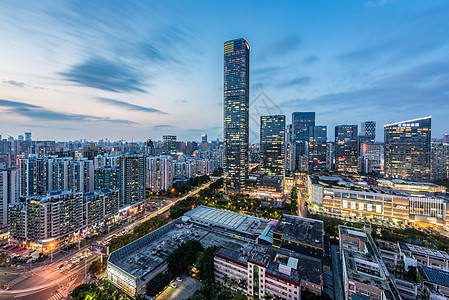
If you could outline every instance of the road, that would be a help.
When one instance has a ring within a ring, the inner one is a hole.
[[[68,254],[55,259],[52,263],[32,269],[32,271],[24,272],[10,290],[0,291],[0,299],[13,299],[17,298],[35,300],[46,299],[57,300],[66,298],[71,289],[84,281],[85,269],[96,259],[96,255],[91,255],[81,263],[65,273],[61,273],[57,268],[63,261],[67,261]],[[99,240],[103,240],[115,234],[120,233],[124,229],[131,230],[136,226],[160,214],[167,212],[176,203],[196,194],[203,189],[208,187],[220,178],[212,178],[211,181],[191,191],[184,196],[175,200],[142,218],[122,228],[118,228],[107,235],[91,242],[94,243]],[[69,255],[74,256],[80,254],[91,246],[87,245],[77,251]]]

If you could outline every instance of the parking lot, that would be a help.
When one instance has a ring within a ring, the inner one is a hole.
[[[201,283],[193,278],[186,276],[182,276],[183,281],[176,280],[161,294],[155,299],[160,300],[164,300],[177,299],[181,300],[189,297],[197,290],[201,287]],[[173,286],[174,283],[177,287],[175,289]]]

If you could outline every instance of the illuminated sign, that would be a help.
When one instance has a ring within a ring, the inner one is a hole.
[[[343,208],[348,208],[348,201],[347,200],[343,200]]]
[[[371,203],[367,204],[367,209],[370,213],[371,212],[373,211],[373,204],[369,204]]]
[[[382,205],[376,205],[376,213],[377,213],[381,214],[382,212]]]
[[[107,272],[108,280],[112,283],[120,288],[128,294],[133,297],[135,296],[136,292],[136,279],[133,278],[115,268],[108,264]]]
[[[359,210],[363,211],[364,209],[364,203],[361,203],[360,201],[359,206]]]
[[[351,201],[351,209],[355,210],[356,208],[356,202]]]
[[[401,123],[397,125],[399,126],[397,127],[419,127],[419,123]]]
[[[407,210],[407,207],[402,205],[396,205],[395,208],[406,210]]]

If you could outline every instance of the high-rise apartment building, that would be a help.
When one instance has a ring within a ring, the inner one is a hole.
[[[335,142],[334,146],[335,166],[335,170],[342,172],[346,172],[357,173],[358,169],[358,130],[357,125],[339,125],[335,127]]]
[[[431,177],[431,117],[425,117],[416,119],[384,125],[385,169],[385,173],[386,177],[417,181],[429,181]]]
[[[146,180],[145,171],[145,157],[142,155],[125,155],[120,157],[118,161],[118,165],[120,174],[120,198],[121,204],[126,205],[131,205],[139,203],[145,200],[145,178]]]
[[[249,161],[248,147],[249,141],[249,45],[245,39],[241,38],[224,43],[224,167],[225,175],[224,188],[227,193],[241,193],[245,188],[245,181],[248,175]]]
[[[106,166],[101,168],[96,168],[94,171],[94,182],[95,190],[104,189],[112,189],[110,190],[120,189],[120,171],[118,167]]]
[[[49,190],[49,177],[48,158],[29,158],[27,159],[20,159],[19,162],[20,182],[19,189],[21,196],[26,196],[37,195],[45,193]]]
[[[153,157],[146,157],[146,166],[147,170],[146,179],[146,186],[151,189],[152,192],[167,191],[171,189],[173,185],[174,172],[173,171],[173,158],[168,155],[163,156]]]
[[[9,204],[18,202],[19,193],[18,192],[18,182],[19,178],[18,174],[19,174],[18,170],[14,169],[0,169],[0,229],[7,227],[7,220],[8,206]]]
[[[327,126],[314,126],[309,128],[308,156],[309,162],[309,171],[321,171],[327,169]]]

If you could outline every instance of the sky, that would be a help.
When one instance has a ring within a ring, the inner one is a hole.
[[[449,130],[449,1],[384,0],[272,1],[34,1],[2,0],[0,6],[0,133],[4,138],[32,131],[33,139],[65,141],[78,139],[145,140],[149,138],[160,140],[163,135],[177,135],[179,140],[200,140],[203,133],[210,139],[222,138],[223,122],[223,42],[244,36],[250,45],[250,143],[258,140],[260,115],[285,114],[290,124],[293,111],[316,111],[316,125],[328,125],[328,139],[333,139],[335,124],[357,124],[369,120],[376,120],[378,141],[383,141],[383,124],[432,115],[432,136],[439,138]]]

